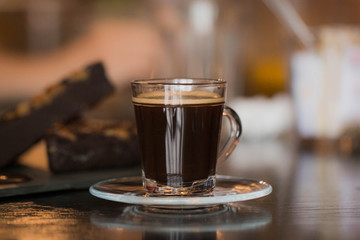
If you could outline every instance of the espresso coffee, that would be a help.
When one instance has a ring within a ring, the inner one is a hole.
[[[169,96],[165,99],[162,95],[157,96],[156,93],[152,93],[151,98],[146,96],[133,98],[134,105],[140,142],[143,174],[145,178],[160,184],[178,188],[191,186],[194,181],[203,180],[215,175],[218,148],[224,103],[224,99],[211,95],[205,92],[191,92],[183,96]]]

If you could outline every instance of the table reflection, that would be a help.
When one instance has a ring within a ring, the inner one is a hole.
[[[154,211],[150,208],[141,206],[128,206],[124,208],[119,212],[105,212],[99,213],[95,212],[91,214],[91,223],[100,228],[109,229],[120,231],[142,231],[142,239],[157,239],[161,236],[167,239],[192,239],[203,238],[206,234],[206,239],[218,239],[219,234],[226,231],[244,231],[256,229],[267,225],[272,222],[272,214],[268,211],[264,209],[237,204],[231,204],[227,205],[222,205],[214,207],[209,210],[200,212],[176,211],[165,214],[158,211]]]

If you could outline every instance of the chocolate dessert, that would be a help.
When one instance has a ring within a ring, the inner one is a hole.
[[[129,166],[139,164],[140,160],[138,144],[135,124],[125,121],[87,120],[79,120],[67,125],[60,124],[53,128],[46,137],[48,159],[50,168],[54,172],[62,172],[93,169],[104,168]]]
[[[0,115],[0,167],[10,164],[13,160],[41,138],[50,127],[57,123],[63,123],[75,118],[83,111],[87,109],[112,92],[113,88],[106,76],[102,63],[97,63],[74,73],[70,76],[59,83],[46,89],[43,93],[27,101],[21,103]]]

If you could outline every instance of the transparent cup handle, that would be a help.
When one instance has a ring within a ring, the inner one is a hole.
[[[229,120],[230,126],[230,130],[231,132],[229,137],[222,149],[219,153],[218,162],[220,164],[224,162],[230,155],[233,151],[237,145],[240,139],[240,136],[242,131],[242,127],[240,119],[236,112],[228,106],[224,106],[223,117],[225,117]]]

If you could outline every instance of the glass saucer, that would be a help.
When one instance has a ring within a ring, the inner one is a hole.
[[[142,184],[142,177],[138,177],[118,178],[102,181],[91,186],[89,190],[92,195],[103,199],[130,204],[151,206],[167,208],[192,209],[190,208],[208,207],[212,205],[217,205],[260,198],[270,194],[273,191],[271,185],[263,181],[260,181],[231,176],[217,175],[216,178],[216,185],[214,190],[211,194],[207,194],[202,196],[197,195],[191,196],[158,196],[150,195],[146,193]]]

